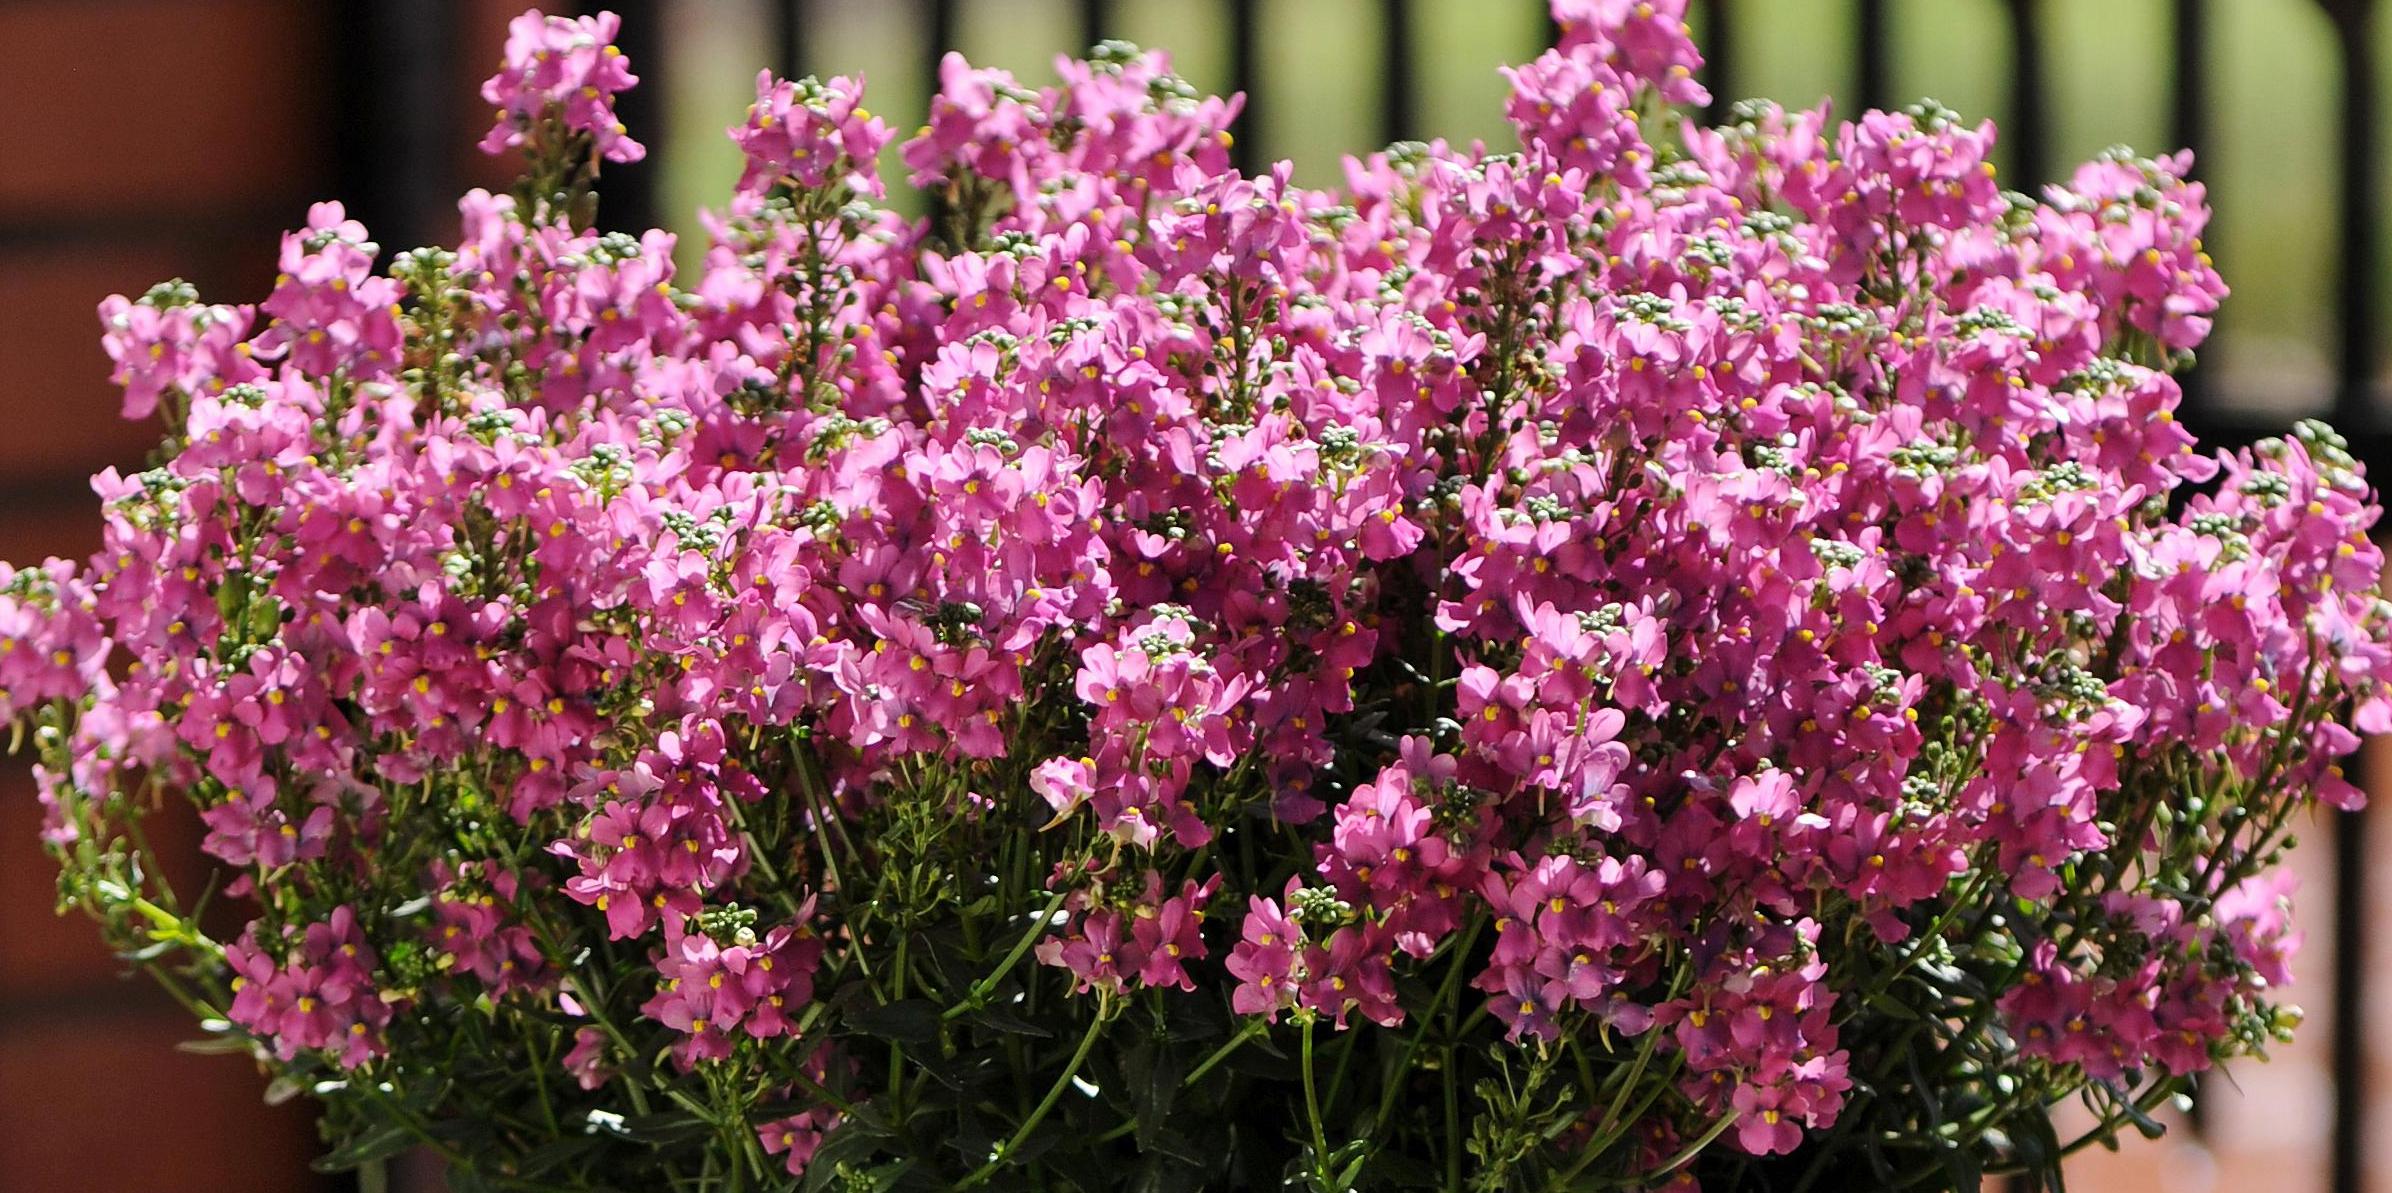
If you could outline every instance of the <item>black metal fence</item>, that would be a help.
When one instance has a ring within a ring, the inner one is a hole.
[[[390,244],[432,242],[448,226],[452,151],[478,113],[455,112],[457,6],[420,0],[353,0],[339,7],[335,33],[349,49],[341,98],[338,182],[353,209]],[[2377,0],[2311,0],[2331,24],[2334,75],[2333,236],[2337,247],[2330,336],[2330,392],[2314,395],[2378,480],[2392,476],[2392,433],[2375,406],[2384,304],[2379,251],[2385,216]],[[2332,1193],[2362,1193],[2366,1172],[2368,969],[2366,811],[2334,817],[2331,954]],[[608,222],[636,228],[660,223],[659,183],[674,152],[663,108],[675,20],[705,20],[704,5],[680,6],[661,0],[614,0],[582,8],[611,8],[624,18],[621,42],[646,81],[620,107],[652,151],[638,166],[610,167],[604,186]],[[2053,180],[2054,115],[2050,108],[2051,5],[2083,0],[1999,0],[2006,26],[2007,92],[2000,120],[2013,184],[2023,189]],[[2213,59],[2217,13],[2243,0],[2168,0],[2172,31],[2165,47],[2142,47],[2168,63],[2168,141],[2195,151],[2201,173],[2215,174]],[[763,63],[790,77],[839,64],[815,62],[811,49],[816,20],[841,8],[912,4],[922,69],[934,80],[941,55],[958,45],[964,0],[766,0],[768,40]],[[1248,96],[1234,153],[1240,167],[1251,171],[1274,158],[1261,118],[1276,98],[1260,57],[1265,0],[1184,0],[1217,10],[1230,88]],[[1416,20],[1426,6],[1466,0],[1379,0],[1375,117],[1384,142],[1412,138],[1420,133]],[[1848,97],[1862,108],[1892,103],[1895,5],[1891,0],[1847,0],[1854,43]],[[1740,22],[1759,19],[1773,0],[1693,0],[1693,18],[1709,59],[1704,80],[1720,105],[1740,96],[1734,31]],[[2284,430],[2281,420],[2222,399],[2212,374],[2196,369],[2186,380],[2185,420],[2206,444],[2239,445]],[[1117,0],[1072,0],[1078,33],[1075,49],[1116,34]],[[1468,0],[1475,3],[1543,5],[1543,0]]]

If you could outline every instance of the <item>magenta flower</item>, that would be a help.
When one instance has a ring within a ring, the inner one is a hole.
[[[1365,1121],[1390,1173],[1442,1170],[1451,1139],[1487,1140],[1489,1098],[1415,1115],[1435,1076],[1539,1078],[1500,1136],[1514,1185],[1733,1182],[1748,1158],[1868,1146],[1931,1176],[1954,1154],[2008,1166],[2023,1115],[2106,1081],[2139,1098],[2280,1036],[2297,933],[2277,852],[2306,807],[2363,798],[2338,761],[2392,724],[2392,631],[2374,499],[2350,444],[2316,422],[2224,453],[2195,444],[2170,370],[2204,342],[2222,295],[2189,158],[2107,154],[2034,201],[2002,190],[1992,128],[1931,104],[1849,117],[1743,102],[1706,128],[1686,0],[1556,0],[1557,46],[1507,74],[1505,144],[1404,143],[1350,161],[1319,189],[1230,160],[1237,99],[1202,96],[1159,55],[1108,42],[1038,85],[949,56],[921,132],[896,149],[926,200],[879,204],[891,130],[863,108],[860,79],[756,80],[734,194],[683,234],[593,227],[593,173],[641,154],[614,111],[632,79],[613,15],[517,18],[486,96],[531,169],[510,194],[466,194],[455,246],[385,255],[338,203],[312,207],[256,305],[208,304],[177,282],[99,308],[127,413],[165,418],[150,465],[95,477],[102,547],[86,561],[0,569],[0,716],[31,753],[63,892],[351,1125],[406,1112],[490,1171],[698,1184],[676,1117],[706,1101],[705,1155],[742,1165],[1005,1186],[1034,1147],[1060,1172],[1163,1172],[1198,1134],[1128,1117],[1221,1048],[1188,1096],[1338,1169]],[[203,920],[134,827],[165,792],[189,796],[218,884]],[[536,1109],[569,1103],[586,1153],[538,1152]],[[1941,1024],[1962,1064],[1898,1066],[1916,1024]],[[1934,1149],[1904,1108],[1945,1106]]]
[[[385,1053],[381,1030],[394,1015],[394,1000],[380,998],[372,983],[375,961],[348,906],[335,908],[326,922],[311,924],[295,938],[280,942],[288,952],[280,963],[259,944],[254,933],[227,949],[235,998],[227,1013],[231,1020],[272,1043],[276,1054],[287,1061],[303,1050],[319,1051],[344,1068],[354,1068]]]
[[[1295,1005],[1304,973],[1299,964],[1306,941],[1303,930],[1281,912],[1277,902],[1255,895],[1241,929],[1241,938],[1225,964],[1229,973],[1240,981],[1232,996],[1232,1007],[1238,1014],[1263,1015],[1274,1020],[1279,1012]]]
[[[885,194],[877,172],[878,155],[895,134],[860,106],[864,86],[861,79],[781,81],[764,72],[757,77],[757,96],[745,124],[730,131],[748,161],[738,187],[744,193],[761,194],[778,184],[817,190],[835,181],[856,192],[877,197]]]
[[[546,16],[532,9],[510,22],[502,69],[482,84],[481,97],[498,108],[498,122],[480,145],[484,152],[493,154],[528,143],[542,121],[556,121],[565,131],[587,135],[598,154],[614,162],[639,162],[647,151],[616,118],[613,98],[638,82],[614,41],[620,29],[620,18],[612,12],[573,18]]]
[[[1141,903],[1132,922],[1133,941],[1144,954],[1137,976],[1143,987],[1195,990],[1197,984],[1184,966],[1205,959],[1209,954],[1201,933],[1205,906],[1218,882],[1209,880],[1204,884],[1184,883],[1179,893],[1157,904]],[[1150,873],[1149,901],[1159,890],[1159,876]]]
[[[793,1177],[802,1177],[826,1134],[839,1123],[839,1115],[831,1109],[817,1109],[758,1125],[757,1132],[766,1154],[781,1157],[786,1173]]]

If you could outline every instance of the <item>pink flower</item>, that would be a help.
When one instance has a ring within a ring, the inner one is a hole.
[[[349,906],[335,907],[327,921],[314,923],[276,943],[283,956],[279,962],[260,940],[255,923],[241,940],[227,948],[227,962],[234,972],[231,1020],[273,1044],[276,1055],[288,1061],[304,1050],[322,1051],[343,1068],[354,1068],[386,1052],[381,1031],[394,1015],[394,1002],[379,997],[372,982],[375,962]]]
[[[948,57],[922,131],[899,150],[934,215],[877,203],[890,130],[863,109],[861,80],[756,80],[736,193],[691,234],[586,227],[589,171],[641,155],[614,113],[630,76],[611,15],[513,22],[487,147],[525,149],[533,171],[511,196],[466,195],[457,247],[383,255],[337,203],[312,207],[258,305],[204,305],[180,283],[103,304],[103,340],[129,414],[165,413],[167,442],[146,469],[97,476],[102,547],[86,561],[0,569],[0,716],[23,733],[69,893],[189,953],[202,989],[215,951],[160,898],[127,816],[180,792],[254,922],[223,946],[227,1018],[285,1068],[369,1066],[393,1090],[450,1062],[418,1050],[462,1023],[493,1065],[560,1066],[597,1106],[682,1070],[740,1098],[760,1146],[800,1173],[850,1108],[1006,1063],[1050,1064],[1055,1047],[988,1048],[1001,1003],[1174,1041],[1190,1007],[1338,1031],[1332,1101],[1379,1077],[1408,1018],[1466,1074],[1557,1045],[1593,1072],[1554,1148],[1625,1144],[1605,1165],[1661,1164],[1718,1122],[1725,1163],[1842,1142],[1851,1068],[1919,1015],[1968,1024],[1970,1064],[1926,1077],[1942,1104],[2006,1113],[1977,1086],[2015,1061],[2060,1087],[2194,1074],[2274,1033],[2298,935],[2267,827],[2364,798],[2339,761],[2392,722],[2392,632],[2374,498],[2350,443],[2316,422],[2226,453],[2197,447],[2169,370],[2203,342],[2222,296],[2188,159],[2107,155],[2033,202],[2002,191],[1991,128],[1931,104],[1850,118],[1748,103],[1706,128],[1685,0],[1556,0],[1557,47],[1507,74],[1515,147],[1403,144],[1354,160],[1323,190],[1230,166],[1232,99],[1202,96],[1159,55],[1108,43],[1040,85]],[[943,1001],[935,1047],[884,1048],[857,1018],[861,997]],[[1144,1061],[1090,1049],[1084,1076],[1112,1091]],[[1887,1090],[1879,1071],[1857,1131],[1886,1135]],[[1593,1138],[1615,1105],[1649,1107],[1617,1140]],[[1237,907],[1234,932],[1205,931],[1216,898]]]
[[[264,377],[266,371],[254,362],[246,339],[254,308],[198,304],[190,288],[171,283],[154,288],[136,301],[112,295],[98,309],[104,326],[103,346],[116,367],[111,379],[125,390],[122,414],[129,420],[149,417],[164,394],[219,393],[229,386],[252,383]]]
[[[1150,901],[1159,891],[1159,876],[1150,874],[1148,902],[1139,904],[1132,921],[1132,940],[1144,954],[1137,976],[1141,985],[1152,988],[1175,987],[1184,990],[1196,990],[1196,982],[1184,966],[1205,959],[1209,954],[1201,933],[1205,904],[1219,883],[1216,877],[1200,885],[1192,881],[1183,883],[1179,893],[1156,904]]]
[[[1275,1021],[1278,1012],[1295,1005],[1303,975],[1298,963],[1306,941],[1303,930],[1281,912],[1276,902],[1254,895],[1241,929],[1241,938],[1225,965],[1230,974],[1240,980],[1232,997],[1232,1007],[1238,1014],[1260,1014]]]
[[[574,1044],[563,1059],[562,1065],[574,1078],[577,1085],[584,1090],[600,1089],[614,1076],[615,1070],[607,1062],[607,1037],[602,1029],[595,1027],[581,1027],[574,1032]]]
[[[645,147],[630,137],[615,115],[613,98],[638,82],[614,41],[620,29],[620,18],[612,12],[573,18],[546,16],[531,9],[510,22],[502,68],[482,85],[482,98],[498,108],[498,122],[480,145],[484,152],[493,154],[532,142],[542,122],[554,120],[565,131],[589,136],[596,151],[609,161],[636,162],[645,157]]]
[[[790,1117],[759,1124],[757,1128],[759,1138],[766,1154],[783,1157],[784,1170],[792,1177],[802,1176],[824,1138],[841,1119],[835,1111],[826,1108],[806,1111]]]
[[[810,78],[793,82],[774,79],[768,71],[757,77],[757,96],[744,125],[731,129],[731,135],[747,159],[739,190],[760,195],[778,184],[816,190],[836,181],[859,193],[881,196],[884,191],[877,172],[877,158],[894,133],[860,106],[863,89],[862,79],[834,78],[825,82]]]
[[[290,363],[311,376],[324,377],[345,369],[369,376],[387,374],[398,365],[401,334],[395,305],[402,291],[397,281],[372,274],[378,246],[366,239],[364,226],[347,218],[341,203],[331,202],[311,206],[307,230],[284,236],[277,287],[260,309],[275,321],[254,342],[257,351],[269,357],[286,356]]]

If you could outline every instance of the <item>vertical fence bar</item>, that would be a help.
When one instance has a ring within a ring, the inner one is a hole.
[[[935,94],[939,86],[940,66],[945,53],[958,49],[959,12],[957,0],[925,0],[921,29],[922,39],[921,48],[926,94]]]
[[[636,233],[659,225],[662,164],[671,154],[668,91],[666,16],[664,0],[609,0],[585,8],[614,10],[622,19],[617,42],[641,82],[617,98],[618,117],[648,150],[643,160],[635,163],[606,163],[599,176],[599,216],[602,227]],[[410,11],[428,6],[408,4]]]
[[[404,0],[356,0],[333,8],[332,30],[342,51],[335,82],[334,183],[350,214],[364,224],[387,252],[401,251],[435,241],[452,216],[456,185],[452,165],[455,147],[464,132],[456,102],[460,84],[452,48],[457,33],[453,6],[409,3]]]
[[[1857,105],[1859,109],[1881,108],[1887,103],[1891,81],[1888,0],[1857,0],[1855,15],[1857,50],[1855,57]],[[1847,117],[1859,114],[1854,111],[1846,113]]]
[[[2209,82],[2207,71],[2210,20],[2208,0],[2173,0],[2172,58],[2173,66],[2170,116],[2170,137],[2177,146],[2195,150],[2195,171],[2201,171],[2201,151],[2207,147],[2209,116]]]
[[[1083,51],[1112,36],[1114,24],[1111,0],[1079,0],[1078,6],[1079,50]]]
[[[1380,131],[1382,144],[1413,139],[1419,137],[1418,87],[1413,42],[1413,22],[1412,0],[1383,0],[1380,113]]]
[[[457,144],[481,131],[464,123],[457,101],[462,81],[455,71],[456,6],[393,0],[354,0],[331,7],[328,29],[338,65],[333,84],[333,186],[352,217],[362,221],[387,254],[441,241],[453,222],[456,181],[452,165]],[[379,1173],[386,1193],[429,1193],[444,1186],[430,1153],[412,1152],[390,1159]],[[365,1186],[363,1171],[326,1180],[326,1188],[348,1192]]]
[[[2324,0],[2334,18],[2341,69],[2340,175],[2337,208],[2341,253],[2338,267],[2339,375],[2333,418],[2347,432],[2373,432],[2377,420],[2371,402],[2380,353],[2377,339],[2382,293],[2378,274],[2382,203],[2382,145],[2378,127],[2381,92],[2375,53],[2377,0]],[[2370,460],[2371,465],[2392,463]]]
[[[2001,130],[2002,140],[2011,147],[2011,161],[2016,174],[2014,189],[2033,193],[2050,179],[2049,147],[2051,139],[2050,115],[2047,102],[2048,75],[2042,37],[2039,0],[2006,0],[2006,13],[2013,46],[2013,68],[2011,76],[2010,123]]]
[[[792,79],[804,76],[810,55],[807,43],[809,16],[805,0],[767,0],[768,16],[768,35],[771,39],[771,63],[776,75],[784,79]]]
[[[1262,153],[1263,128],[1261,115],[1265,108],[1265,97],[1261,95],[1260,26],[1259,0],[1229,0],[1228,57],[1232,91],[1244,93],[1245,105],[1238,121],[1239,128],[1231,148],[1233,164],[1239,171],[1252,175],[1266,159]]]
[[[2381,476],[2386,465],[2372,405],[2378,350],[2381,291],[2377,276],[2381,202],[2380,93],[2373,34],[2377,14],[2375,0],[2319,0],[2333,20],[2341,69],[2339,171],[2336,217],[2340,247],[2337,286],[2338,350],[2334,418]],[[2335,1095],[2330,1173],[2333,1193],[2360,1193],[2366,1187],[2368,1098],[2366,1045],[2368,957],[2368,813],[2362,808],[2335,816],[2333,1048],[2331,1064]]]
[[[1705,123],[1718,124],[1728,105],[1735,101],[1733,67],[1734,5],[1732,0],[1701,0],[1699,10],[1704,17],[1705,29],[1702,44],[1705,55],[1703,81],[1711,96],[1705,111]]]
[[[940,90],[942,61],[947,53],[958,48],[958,0],[924,0],[917,26],[920,38],[918,49],[923,73],[924,103],[926,113]],[[927,223],[942,252],[960,252],[970,247],[970,239],[978,230],[956,227],[951,191],[934,188],[925,193]]]

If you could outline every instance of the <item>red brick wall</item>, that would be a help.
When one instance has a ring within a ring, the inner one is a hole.
[[[101,466],[138,464],[156,429],[118,421],[94,311],[99,298],[181,275],[216,299],[256,298],[271,283],[277,230],[303,218],[307,200],[326,186],[324,6],[297,0],[15,0],[0,7],[0,370],[0,558],[81,557],[97,545],[96,507],[84,479]],[[53,867],[37,846],[38,813],[20,764],[0,768],[0,1193],[298,1193],[331,1187],[306,1167],[317,1146],[305,1108],[263,1106],[263,1079],[241,1058],[180,1054],[172,1045],[195,1034],[184,1013],[144,980],[126,980],[83,918],[54,916]],[[183,830],[167,849],[189,854],[194,836]]]
[[[0,0],[0,391],[0,559],[79,558],[97,547],[98,521],[86,478],[104,466],[137,466],[157,439],[155,425],[123,423],[98,340],[97,302],[179,275],[210,301],[257,301],[271,286],[279,232],[303,224],[308,203],[333,196],[340,119],[376,119],[373,109],[339,114],[339,7],[321,0]],[[306,1162],[320,1151],[306,1106],[265,1107],[263,1078],[240,1058],[181,1054],[172,1045],[196,1034],[181,1009],[108,956],[83,918],[53,915],[55,868],[37,845],[38,813],[22,763],[0,759],[0,1193],[318,1193],[350,1183],[312,1175]],[[474,90],[497,56],[506,24],[529,0],[467,0],[442,6],[458,42],[450,63],[455,155],[436,164],[441,190],[504,185],[503,169],[472,151],[486,113]],[[161,826],[160,849],[196,865],[196,834],[189,820]]]

